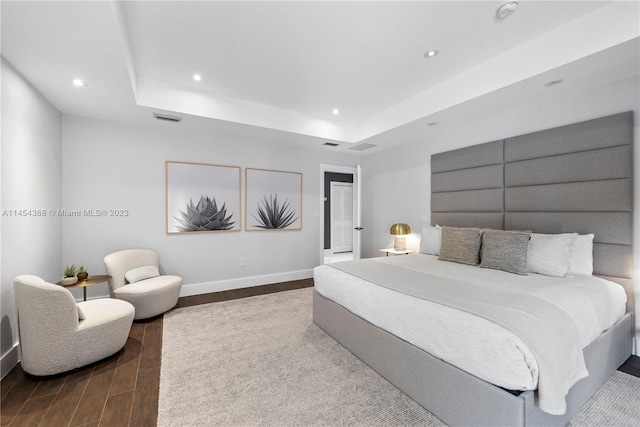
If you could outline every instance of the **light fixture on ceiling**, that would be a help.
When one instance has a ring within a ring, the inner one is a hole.
[[[76,87],[84,87],[89,85],[83,80],[79,78],[74,78],[70,80],[73,86],[74,85]]]
[[[332,110],[332,112],[334,115],[338,115],[339,113],[339,109],[335,108]]]
[[[424,57],[428,59],[437,56],[439,53],[439,51],[435,49],[430,49],[432,50],[429,50],[424,53]]]
[[[518,1],[509,0],[505,0],[501,2],[496,11],[496,15],[498,19],[505,19],[514,13],[518,5]]]
[[[199,82],[202,80],[202,76],[199,74],[193,74],[193,76],[192,77],[194,81]]]
[[[437,121],[432,121],[434,122],[430,122],[426,125],[431,126],[435,126],[439,124],[439,122]]]
[[[553,87],[562,84],[564,80],[562,79],[557,79],[545,83],[544,86],[545,87]]]
[[[362,143],[348,148],[349,150],[362,151],[372,148],[377,146],[377,145],[369,143]]]

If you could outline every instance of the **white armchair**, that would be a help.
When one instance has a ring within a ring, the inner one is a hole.
[[[69,290],[61,286],[49,283],[37,276],[21,275],[14,279],[14,286],[22,367],[25,372],[38,376],[48,376],[75,369],[103,359],[119,351],[126,343],[134,316],[134,307],[127,302],[104,298],[77,303]]]
[[[112,277],[109,281],[110,292],[112,297],[127,301],[135,306],[135,319],[146,319],[165,312],[177,304],[182,283],[181,277],[172,275],[159,275],[159,260],[156,252],[149,249],[129,249],[107,255],[104,259],[106,273]]]

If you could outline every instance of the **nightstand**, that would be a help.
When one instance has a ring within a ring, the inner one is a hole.
[[[400,255],[406,255],[415,253],[418,251],[412,250],[396,250],[392,248],[389,248],[385,249],[379,249],[379,251],[384,252],[385,252],[387,257],[389,254]]]

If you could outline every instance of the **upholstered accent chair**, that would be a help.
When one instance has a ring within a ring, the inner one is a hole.
[[[149,249],[127,249],[107,255],[104,259],[106,273],[111,276],[109,283],[110,292],[112,297],[127,301],[135,306],[135,319],[145,319],[161,314],[174,307],[177,303],[182,283],[181,277],[173,275],[160,275],[158,254],[154,251]]]
[[[126,343],[134,317],[134,307],[125,301],[114,300],[109,298],[95,299],[77,303],[69,290],[59,285],[48,283],[38,276],[22,275],[14,278],[14,287],[21,355],[21,364],[24,371],[35,376],[48,376],[72,370],[98,361],[118,352]]]

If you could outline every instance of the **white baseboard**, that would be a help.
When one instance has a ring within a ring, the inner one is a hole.
[[[17,342],[12,348],[2,355],[0,365],[0,378],[4,378],[5,375],[9,373],[14,366],[19,362],[19,345]]]
[[[188,296],[243,288],[248,287],[264,285],[289,281],[307,279],[313,277],[313,269],[304,270],[248,277],[192,284],[183,284],[181,289],[180,296]],[[92,295],[87,300],[103,298],[109,298],[109,293],[101,295]],[[82,296],[76,298],[76,302],[83,302]]]
[[[313,277],[313,270],[304,270],[249,277],[193,284],[183,285],[179,296],[188,296],[228,290],[250,287],[297,280],[307,279]]]

